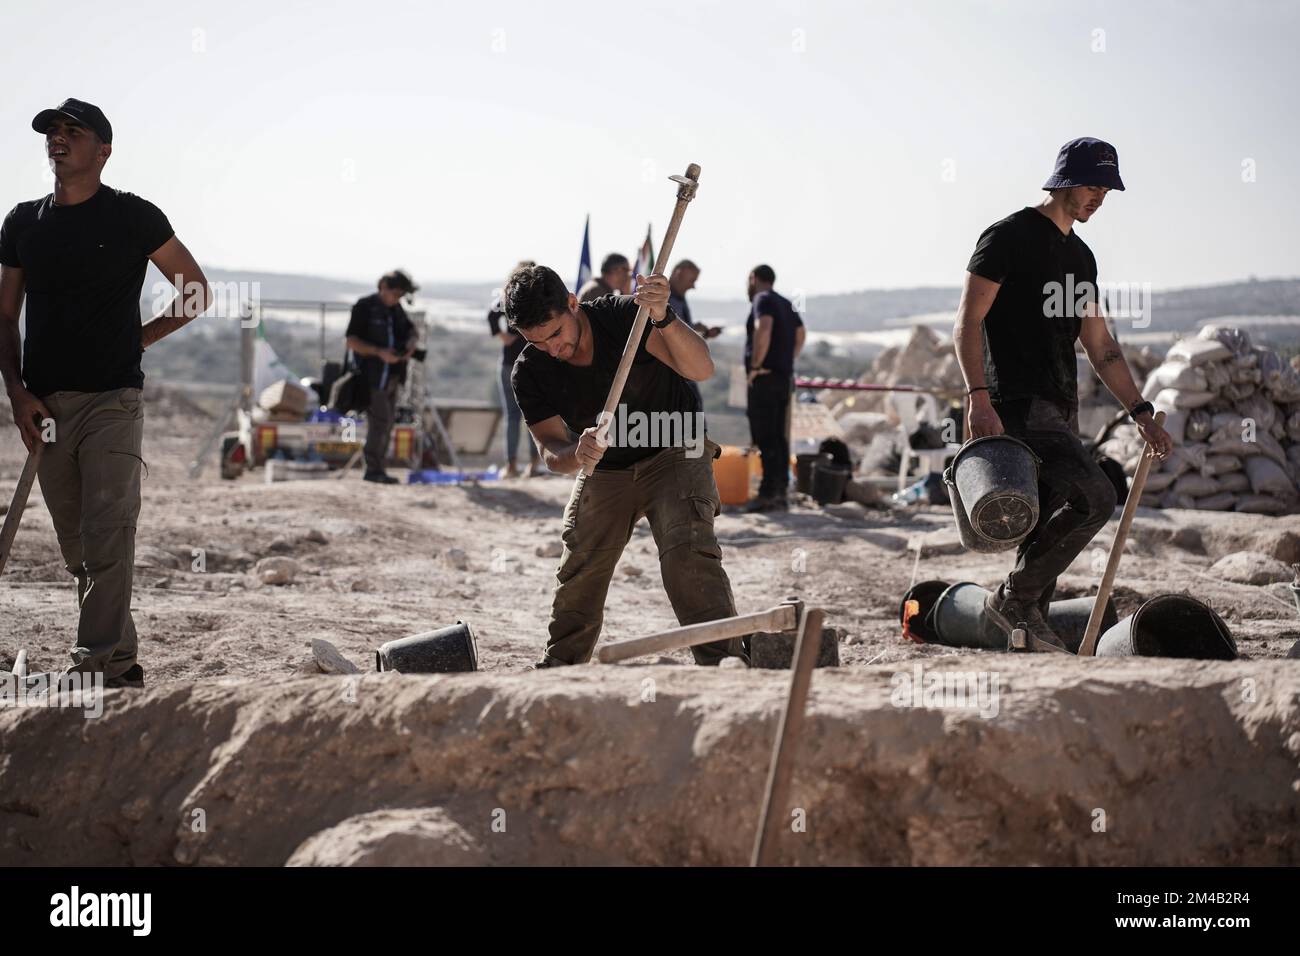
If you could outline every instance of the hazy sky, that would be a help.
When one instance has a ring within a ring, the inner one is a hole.
[[[778,288],[825,292],[959,282],[980,229],[1039,196],[1060,144],[1077,135],[1099,136],[1116,144],[1127,192],[1114,194],[1081,233],[1098,255],[1102,279],[1169,286],[1300,274],[1300,104],[1300,3],[1049,0],[945,2],[523,2],[339,3],[135,1],[125,5],[73,0],[55,4],[5,2],[0,19],[5,42],[0,204],[6,208],[51,190],[41,138],[28,127],[36,111],[72,95],[101,105],[115,126],[115,143],[104,181],[156,201],[204,265],[363,278],[401,264],[423,281],[496,280],[521,257],[537,258],[573,278],[585,214],[591,213],[594,257],[615,249],[631,256],[650,221],[658,243],[675,195],[665,177],[696,161],[704,170],[676,250],[702,265],[701,293],[739,295],[748,269],[763,260],[778,272]],[[1253,161],[1254,182],[1243,182],[1244,161]]]

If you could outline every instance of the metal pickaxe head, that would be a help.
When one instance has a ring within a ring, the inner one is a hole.
[[[688,167],[684,176],[676,175],[670,176],[669,179],[679,184],[679,189],[677,195],[678,200],[682,200],[688,202],[694,198],[698,187],[698,181],[701,169],[699,165],[692,163]]]

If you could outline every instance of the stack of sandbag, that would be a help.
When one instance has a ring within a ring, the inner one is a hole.
[[[1153,463],[1140,504],[1145,506],[1273,514],[1300,513],[1300,372],[1270,349],[1251,346],[1247,332],[1237,328],[1205,326],[1195,338],[1183,339],[1170,348],[1163,363],[1148,375],[1142,395],[1166,414],[1165,426],[1176,446],[1168,461]],[[1133,425],[1125,425],[1102,448],[1102,452],[1122,462],[1130,475],[1135,471],[1143,445]]]

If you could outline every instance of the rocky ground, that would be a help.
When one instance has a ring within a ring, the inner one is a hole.
[[[365,718],[403,735],[473,720],[465,715],[546,705],[529,720],[557,720],[565,734],[533,734],[528,747],[544,749],[597,712],[599,699],[624,699],[646,669],[596,666],[546,675],[522,672],[543,646],[569,479],[554,477],[460,487],[363,485],[356,473],[342,480],[263,484],[261,472],[223,483],[212,470],[191,481],[184,470],[209,422],[188,401],[166,394],[148,405],[143,509],[138,532],[134,613],[150,689],[116,717],[121,748],[149,722],[226,721],[195,746],[223,748],[216,738],[261,709],[259,686],[295,700],[289,724],[263,727],[295,734],[312,723],[311,700],[338,692],[318,673],[309,648],[314,637],[327,639],[364,672],[374,670],[374,648],[388,640],[466,619],[477,629],[482,677],[399,680],[402,697],[431,695],[411,724],[395,712]],[[936,578],[994,586],[1010,565],[1009,555],[971,555],[960,547],[947,509],[868,510],[854,504],[823,508],[801,503],[786,515],[723,514],[716,525],[739,610],[759,610],[793,594],[818,607],[843,635],[840,670],[815,681],[829,684],[825,719],[844,720],[843,737],[811,745],[845,774],[820,797],[859,804],[890,797],[854,754],[878,755],[878,734],[921,734],[950,755],[971,747],[968,786],[987,792],[976,724],[910,726],[904,714],[868,713],[891,675],[919,660],[986,670],[1013,666],[1007,656],[902,641],[897,604],[910,582]],[[1081,707],[1099,713],[1107,693],[1121,711],[1133,693],[1145,701],[1126,725],[1131,733],[1158,710],[1202,721],[1218,699],[1246,673],[1259,680],[1294,678],[1300,664],[1280,660],[1300,636],[1288,565],[1300,561],[1300,518],[1143,509],[1135,523],[1115,591],[1121,617],[1155,594],[1185,592],[1211,604],[1228,622],[1246,664],[1172,664],[1150,661],[1015,660],[1017,679],[1033,685],[1037,710],[1053,713],[1101,673],[1113,686]],[[37,487],[0,584],[0,666],[26,647],[32,671],[62,667],[75,633],[74,594]],[[1295,775],[1295,687],[1271,708],[1266,743],[1244,710],[1219,707],[1222,743],[1203,747],[1170,727],[1196,765],[1232,751],[1242,774],[1267,764],[1287,788]],[[606,608],[606,638],[631,637],[676,624],[662,592],[653,542],[641,525],[619,566]],[[785,690],[779,673],[695,672],[681,652],[648,670],[686,683],[691,703],[674,704],[674,714],[733,707],[769,716]],[[703,724],[670,722],[634,745],[644,766],[668,760],[707,788],[702,775],[724,766],[761,776],[765,743],[754,737],[741,757],[702,747]],[[1277,805],[1271,792],[1244,829],[1226,831],[1184,859],[1296,861],[1294,793],[1285,850],[1246,852]],[[407,795],[346,804],[318,818],[264,860],[282,863],[310,834],[371,810],[432,806]],[[609,860],[732,862],[740,842],[696,853],[686,835],[651,852],[611,846]],[[49,715],[0,712],[0,752],[77,745],[67,730],[28,740],[26,730]],[[187,851],[155,833],[146,853],[127,848],[109,861],[251,861],[232,852]],[[1099,577],[1114,521],[1060,581],[1060,596],[1087,595]],[[862,862],[945,862],[944,853],[905,851],[902,844],[861,839]],[[5,854],[40,837],[39,821],[0,797],[0,831],[8,814],[21,824],[0,847]],[[1113,856],[1072,849],[998,858],[1013,861],[1140,861],[1140,848]],[[1063,737],[1033,757],[1045,774],[1084,773]],[[22,463],[15,431],[0,444],[0,489],[6,502]],[[1086,735],[1099,761],[1143,761],[1143,747],[1123,757],[1095,734]],[[391,752],[370,741],[405,781],[408,739]],[[36,755],[0,761],[1,791]],[[1188,786],[1218,788],[1222,775],[1188,773]],[[332,730],[312,736],[315,750],[342,747]],[[460,703],[466,713],[434,719],[421,711]],[[945,775],[918,756],[920,772],[940,787]],[[436,816],[410,825],[445,832],[454,825]],[[1157,763],[1124,770],[1142,779],[1162,773]],[[976,813],[968,823],[973,840],[991,819]],[[517,755],[505,735],[496,751],[510,761]],[[841,860],[826,848],[800,860]],[[391,796],[402,789],[390,781],[375,787]],[[320,851],[306,848],[301,859],[321,861]],[[1144,695],[1158,685],[1158,707]],[[889,824],[908,830],[906,814]],[[924,815],[924,799],[906,812]],[[511,859],[543,860],[522,851]]]

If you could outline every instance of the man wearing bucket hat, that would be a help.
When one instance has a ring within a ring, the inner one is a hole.
[[[1069,652],[1047,623],[1046,613],[1058,578],[1110,517],[1117,501],[1114,487],[1078,438],[1077,339],[1100,379],[1129,412],[1140,433],[1162,459],[1168,455],[1173,441],[1154,420],[1152,406],[1144,401],[1099,305],[1096,259],[1072,226],[1090,220],[1111,190],[1124,191],[1114,146],[1085,136],[1062,146],[1054,171],[1042,188],[1049,194],[1038,206],[1024,208],[984,230],[969,263],[953,334],[968,390],[967,432],[971,439],[1004,434],[1020,439],[1039,457],[1039,521],[1018,546],[1016,566],[984,605],[989,618],[1009,635],[1013,627],[1024,626],[1033,650]]]
[[[143,419],[141,355],[142,351],[205,311],[211,294],[201,269],[156,205],[101,183],[101,173],[113,150],[113,129],[99,107],[73,98],[35,116],[31,128],[42,134],[55,185],[52,195],[16,205],[0,225],[0,365],[19,432],[29,452],[45,442],[37,474],[67,569],[77,580],[80,615],[71,671],[104,674],[105,686],[143,687],[143,670],[136,660],[137,638],[130,612],[135,531],[140,505]],[[179,292],[146,324],[140,324],[140,294],[150,261]],[[26,342],[21,341],[18,318],[26,301]]]

